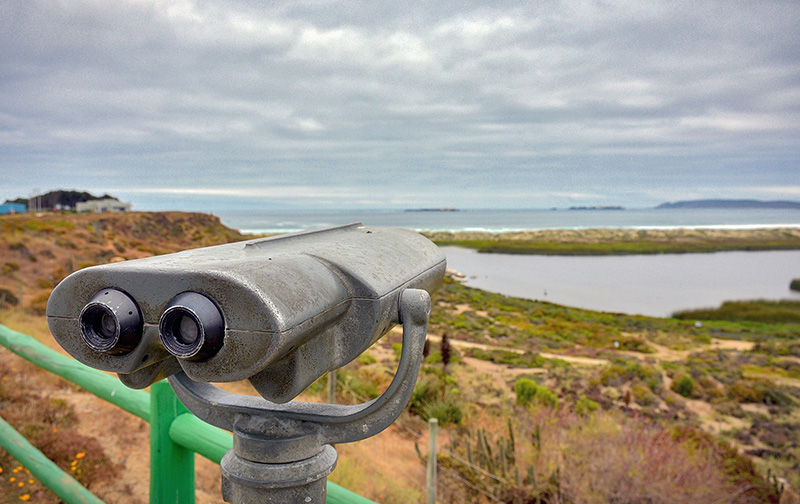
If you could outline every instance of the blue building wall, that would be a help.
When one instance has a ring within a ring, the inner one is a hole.
[[[0,205],[0,215],[15,213],[26,213],[26,205],[19,203],[5,203]]]

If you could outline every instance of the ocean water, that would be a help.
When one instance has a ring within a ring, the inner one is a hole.
[[[366,225],[398,227],[430,231],[478,231],[497,232],[521,230],[598,228],[664,228],[687,227],[744,228],[751,227],[800,227],[800,210],[706,209],[657,210],[653,209],[605,210],[552,210],[530,209],[503,210],[491,209],[471,209],[449,212],[437,212],[406,211],[402,209],[378,209],[344,210],[329,210],[228,211],[217,214],[225,225],[250,233],[283,233],[360,222]]]

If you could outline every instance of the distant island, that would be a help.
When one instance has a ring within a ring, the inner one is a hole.
[[[747,199],[703,199],[699,200],[693,200],[663,203],[655,208],[658,209],[800,209],[800,202],[794,201],[786,201],[780,200],[766,201]]]
[[[440,208],[429,208],[409,209],[405,209],[405,212],[458,212],[459,209],[451,207],[444,207]]]
[[[573,206],[568,209],[573,211],[578,210],[625,210],[624,206],[614,205],[607,205],[603,206]]]

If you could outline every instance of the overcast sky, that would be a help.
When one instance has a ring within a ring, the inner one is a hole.
[[[134,203],[135,209],[218,210],[236,208],[457,206],[498,208],[612,204],[641,207],[685,198],[800,199],[800,1],[614,1],[458,2],[131,0],[58,1],[2,0],[0,12],[0,200],[58,188],[109,192]]]

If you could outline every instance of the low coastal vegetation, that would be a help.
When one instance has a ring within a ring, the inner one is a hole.
[[[800,301],[786,300],[775,301],[767,300],[755,300],[751,301],[732,301],[724,302],[719,308],[709,309],[685,310],[674,313],[673,317],[680,319],[695,320],[714,320],[760,322],[771,324],[789,323],[794,324],[800,323]]]
[[[672,229],[666,230],[612,229],[562,230],[547,230],[528,232],[491,233],[443,232],[425,233],[428,237],[441,246],[451,245],[474,249],[484,253],[528,254],[541,255],[616,255],[682,253],[705,253],[727,251],[800,250],[800,229],[786,228],[779,229],[730,230],[726,229]]]
[[[423,366],[406,413],[382,435],[358,443],[338,445],[339,466],[329,479],[384,504],[424,501],[424,465],[427,458],[426,419],[434,417],[440,420],[439,503],[730,502],[735,503],[792,502],[800,485],[800,322],[774,316],[752,319],[726,318],[714,312],[686,314],[685,318],[656,318],[595,312],[479,291],[448,277],[434,297]],[[170,213],[154,214],[48,216],[44,219],[0,218],[1,287],[9,295],[0,311],[0,322],[55,347],[41,312],[48,293],[59,279],[82,266],[244,239],[208,215]],[[14,414],[4,417],[67,470],[77,466],[90,489],[109,502],[146,502],[146,482],[142,485],[139,472],[146,471],[147,429],[136,420],[0,349],[0,408]],[[401,333],[395,329],[360,357],[337,372],[337,403],[358,403],[378,396],[390,384],[401,350]],[[25,494],[39,502],[59,502],[12,460],[0,457],[0,489],[15,502]],[[218,468],[198,469],[198,490],[204,501],[220,502]],[[327,395],[327,375],[304,392],[304,400],[322,401]],[[751,311],[798,310],[793,303],[758,304]],[[125,421],[132,429],[97,430],[97,426]],[[85,471],[92,464],[106,468],[92,481]],[[245,382],[225,385],[236,392],[253,392]],[[17,302],[22,284],[22,310]],[[24,472],[24,489],[17,486]],[[728,311],[747,312],[741,306]]]

